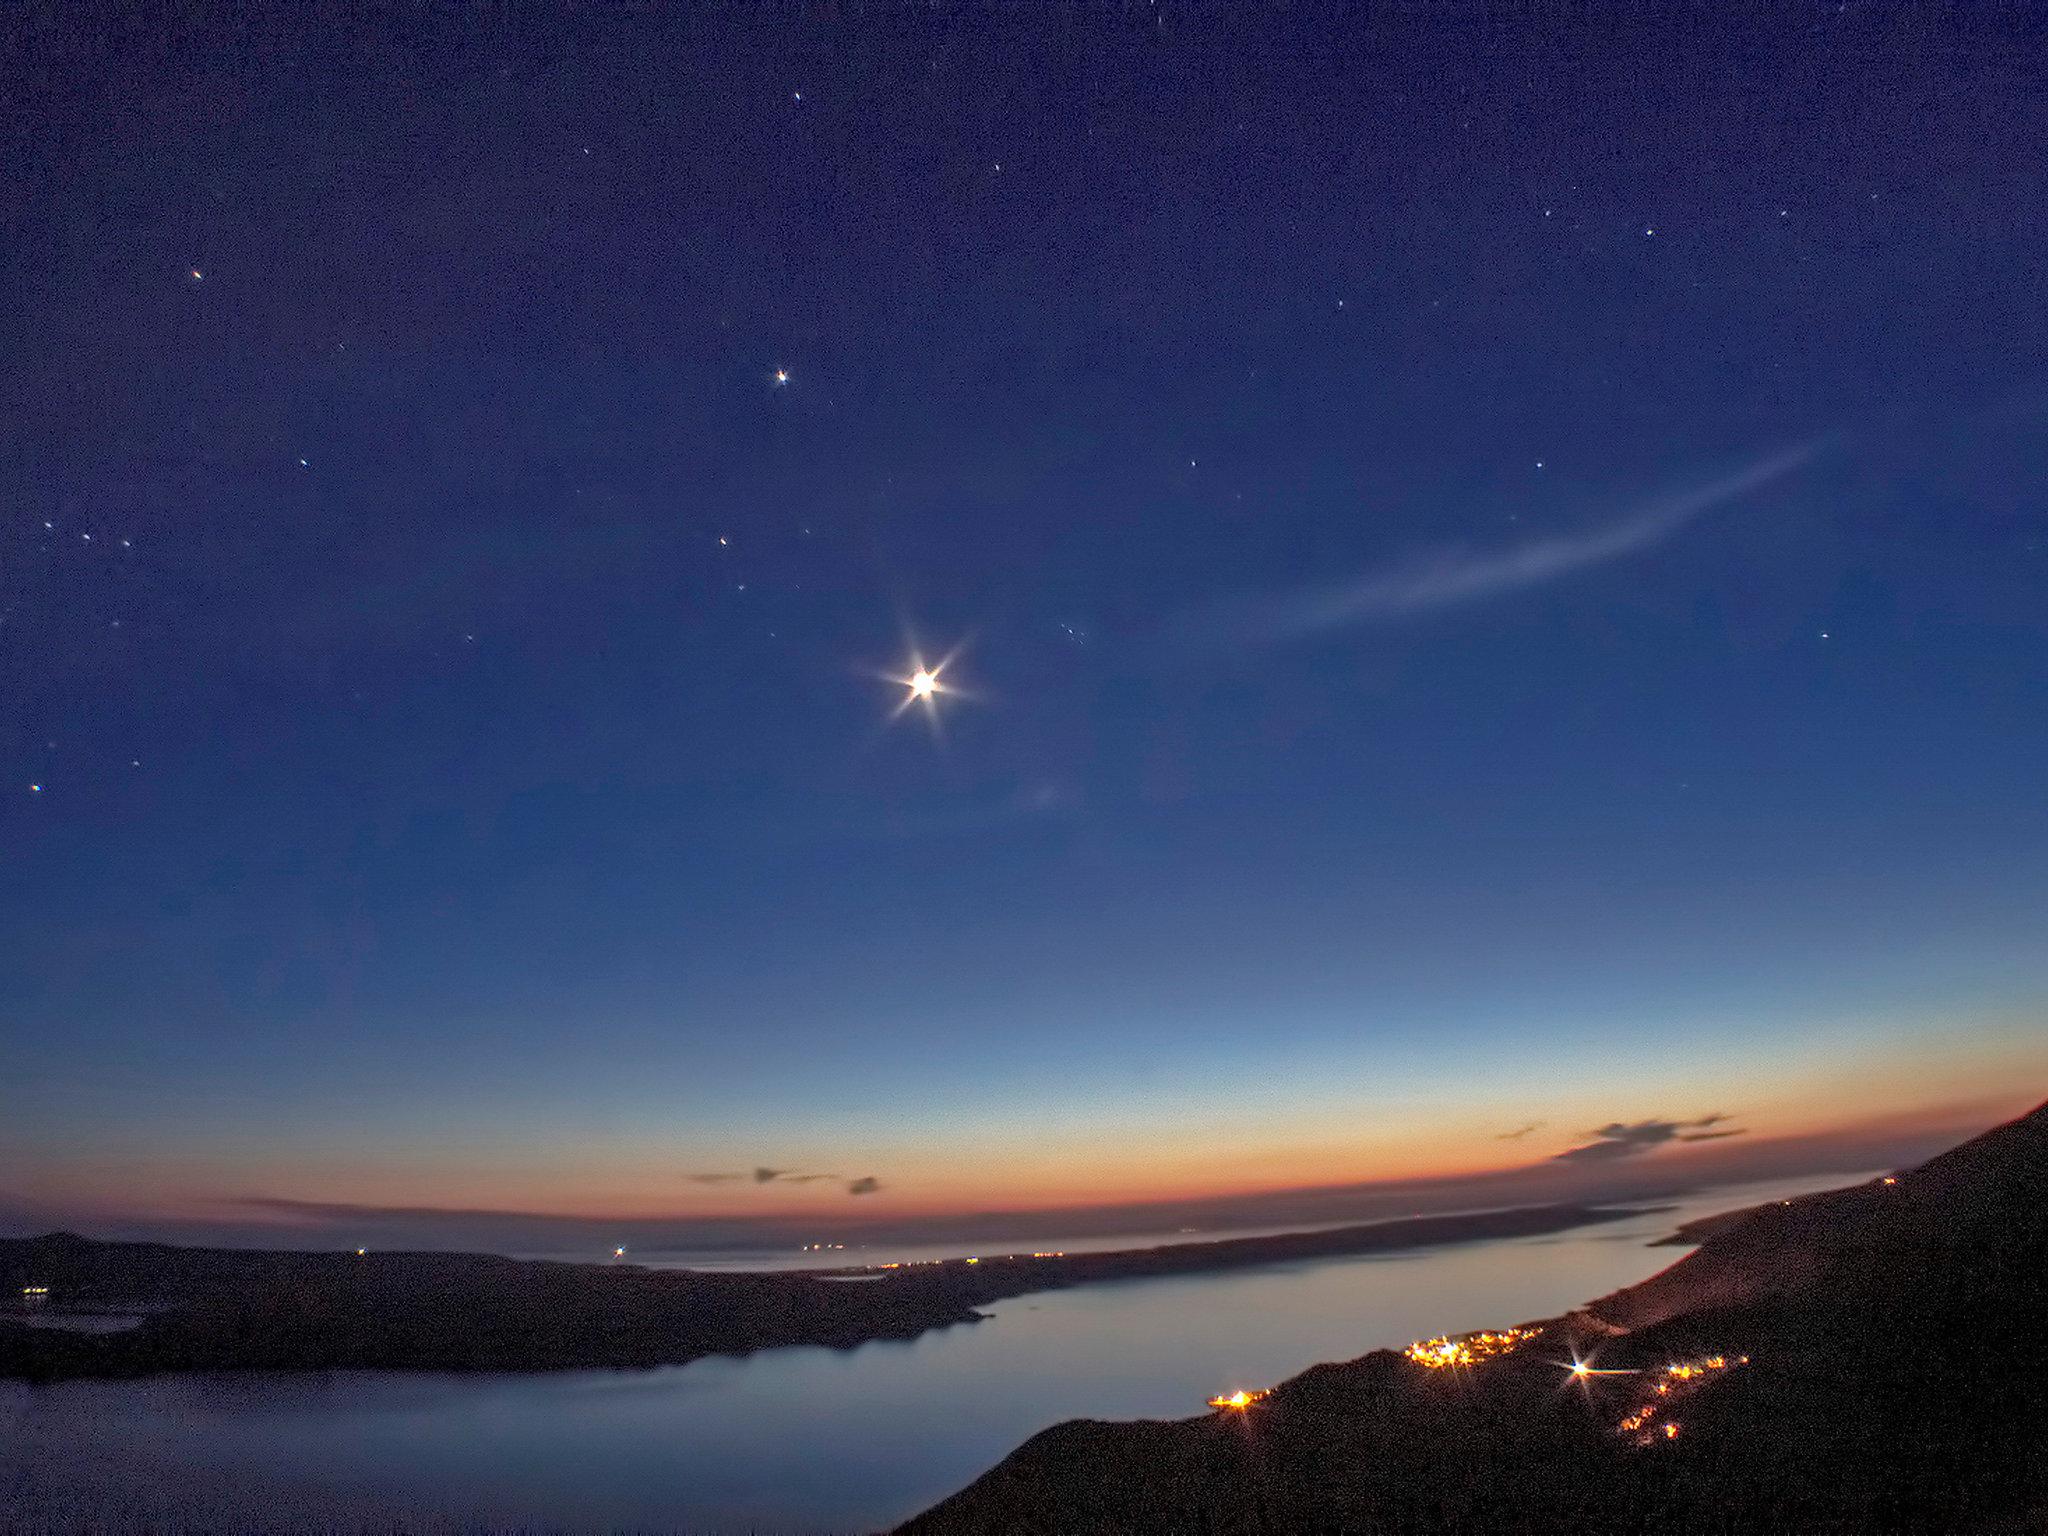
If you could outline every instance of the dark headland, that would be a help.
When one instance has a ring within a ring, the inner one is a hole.
[[[0,1305],[34,1289],[34,1304],[47,1318],[123,1312],[143,1320],[123,1332],[95,1333],[29,1325],[0,1313],[0,1378],[122,1377],[183,1370],[368,1368],[442,1370],[518,1370],[650,1366],[791,1345],[852,1346],[982,1319],[976,1308],[1011,1297],[1086,1284],[1556,1232],[1633,1214],[1627,1209],[1564,1204],[1126,1250],[1044,1255],[990,1255],[884,1269],[735,1273],[517,1260],[487,1255],[423,1252],[297,1252],[102,1242],[63,1233],[0,1242]]]
[[[1644,1283],[1596,1300],[1577,1313],[1439,1347],[1433,1362],[1386,1350],[1304,1371],[1245,1408],[1176,1421],[1063,1423],[1036,1436],[973,1484],[902,1527],[905,1533],[1433,1531],[2048,1531],[2048,1105],[1905,1173],[1851,1188],[1708,1222],[1702,1246]]]

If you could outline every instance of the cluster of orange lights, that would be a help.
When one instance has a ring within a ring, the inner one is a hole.
[[[1655,1383],[1651,1397],[1617,1423],[1617,1432],[1640,1447],[1677,1438],[1681,1426],[1674,1420],[1656,1421],[1673,1403],[1721,1372],[1750,1363],[1747,1355],[1733,1357],[1714,1355],[1696,1360],[1667,1365]]]
[[[1513,1352],[1542,1332],[1540,1327],[1513,1327],[1502,1330],[1481,1332],[1459,1336],[1442,1336],[1413,1343],[1404,1351],[1407,1357],[1426,1368],[1441,1369],[1474,1365],[1482,1361]]]
[[[873,1270],[894,1270],[908,1268],[937,1266],[956,1261],[939,1259],[894,1261],[866,1266]],[[1019,1260],[1025,1258],[1040,1260],[1066,1257],[1065,1251],[1037,1251],[1028,1255],[1016,1254],[1001,1255],[1002,1260]],[[957,1261],[968,1265],[977,1265],[983,1261],[980,1256],[966,1257]]]
[[[1250,1392],[1240,1389],[1228,1395],[1213,1397],[1207,1400],[1208,1406],[1215,1409],[1245,1411],[1268,1396],[1270,1391],[1265,1390]]]

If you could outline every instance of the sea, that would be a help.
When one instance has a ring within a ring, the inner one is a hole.
[[[888,1528],[964,1485],[1034,1433],[1064,1419],[1179,1418],[1202,1412],[1208,1396],[1269,1386],[1311,1365],[1431,1336],[1546,1317],[1655,1273],[1687,1250],[1649,1246],[1691,1218],[1852,1182],[1839,1174],[1701,1191],[1625,1219],[1550,1235],[1091,1285],[992,1304],[986,1321],[846,1350],[789,1348],[652,1369],[484,1375],[394,1372],[226,1373],[40,1385],[0,1381],[0,1521],[11,1530],[160,1530],[862,1532]],[[1019,1245],[1026,1251],[1069,1246],[1040,1238]]]

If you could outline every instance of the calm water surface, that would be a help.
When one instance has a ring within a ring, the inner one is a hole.
[[[1680,1252],[1643,1246],[1689,1217],[1849,1180],[1837,1176],[1691,1196],[1672,1210],[1558,1235],[1210,1275],[1113,1283],[996,1303],[991,1321],[843,1352],[804,1348],[653,1370],[474,1376],[385,1373],[224,1374],[126,1383],[0,1384],[0,1509],[13,1527],[267,1527],[731,1531],[861,1531],[903,1519],[970,1480],[1034,1432],[1065,1418],[1185,1417],[1218,1390],[1269,1385],[1318,1361],[1343,1359],[1421,1336],[1547,1316],[1656,1271]]]

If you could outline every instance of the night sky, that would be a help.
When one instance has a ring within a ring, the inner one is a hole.
[[[392,13],[349,29],[285,19],[146,30],[79,6],[34,9],[4,45],[0,513],[0,1221],[106,1232],[179,1222],[343,1234],[353,1207],[873,1221],[1486,1172],[1516,1164],[1611,1167],[1982,1125],[2038,1101],[2048,1080],[2048,350],[2044,344],[2043,36],[2016,11],[1784,8],[1781,26],[1452,20],[1459,12],[847,10],[832,20]]]

